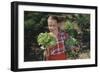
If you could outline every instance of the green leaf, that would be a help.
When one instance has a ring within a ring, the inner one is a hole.
[[[55,45],[56,43],[56,39],[50,35],[48,35],[50,34],[46,32],[44,33],[40,33],[38,36],[37,40],[38,44],[46,47],[47,48],[49,46]]]

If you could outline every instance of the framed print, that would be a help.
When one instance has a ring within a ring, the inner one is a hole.
[[[92,67],[97,66],[97,7],[95,6],[87,6],[77,5],[57,4],[42,3],[22,2],[12,2],[11,5],[11,70],[14,71],[22,71],[39,70],[56,69],[73,68],[88,67]]]

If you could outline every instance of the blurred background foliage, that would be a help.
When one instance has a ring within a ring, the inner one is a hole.
[[[66,17],[66,21],[65,26],[66,24],[71,26],[65,28],[70,28],[72,29],[72,33],[70,33],[72,34],[68,33],[80,41],[81,50],[84,51],[82,50],[90,49],[90,16],[89,14],[85,14],[69,13],[57,13],[41,12],[25,11],[24,12],[24,61],[39,61],[43,60],[43,50],[41,50],[39,45],[37,43],[37,36],[40,34],[38,33],[45,32],[47,31],[48,33],[47,20],[48,16],[52,14],[57,15],[62,15]]]

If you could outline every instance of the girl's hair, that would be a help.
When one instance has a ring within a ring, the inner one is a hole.
[[[57,21],[57,23],[65,22],[65,18],[67,18],[65,16],[55,15],[50,15],[47,17],[53,19]]]

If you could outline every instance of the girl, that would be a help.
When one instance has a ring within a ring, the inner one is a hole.
[[[64,40],[68,38],[68,34],[64,32],[63,32],[60,30],[61,24],[64,20],[62,20],[63,18],[59,16],[52,15],[48,17],[48,27],[51,35],[52,32],[52,36],[55,37],[57,42],[56,41],[56,45],[48,47],[46,50],[44,56],[45,54],[46,60],[63,60],[67,59],[67,56],[65,52]]]

